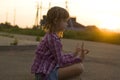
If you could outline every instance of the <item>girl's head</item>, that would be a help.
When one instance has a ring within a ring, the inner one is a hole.
[[[63,8],[59,7],[52,7],[52,8],[48,10],[47,15],[46,21],[45,28],[46,29],[50,32],[59,32],[64,30],[67,25],[67,21],[69,17],[69,13],[67,12],[68,11]]]

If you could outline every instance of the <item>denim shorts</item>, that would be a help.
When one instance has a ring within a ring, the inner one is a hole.
[[[51,71],[47,78],[47,80],[58,80],[58,66],[59,68],[58,64],[53,70],[54,71]],[[35,75],[35,80],[43,80],[40,74],[38,73],[36,74]]]

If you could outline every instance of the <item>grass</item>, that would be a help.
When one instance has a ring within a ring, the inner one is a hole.
[[[45,32],[39,29],[20,29],[12,28],[10,29],[3,29],[0,31],[11,33],[20,34],[31,35],[42,36],[46,33]]]
[[[85,40],[90,41],[102,42],[107,43],[116,44],[120,45],[120,34],[118,33],[111,32],[107,31],[96,30],[92,30],[78,31],[68,30],[64,32],[64,38],[71,39]],[[13,28],[9,28],[7,29],[0,29],[0,31],[5,32],[19,34],[30,35],[37,36],[36,39],[38,42],[39,38],[39,37],[44,36],[45,32],[43,30],[39,29],[27,29]],[[4,36],[13,37],[15,36],[8,35],[2,35]]]
[[[18,45],[18,41],[15,37],[14,40],[11,44],[10,42],[10,45]]]
[[[14,36],[9,34],[0,34],[0,36],[11,37],[9,38],[14,38]]]
[[[87,30],[89,31],[85,30],[87,31],[66,31],[64,34],[64,38],[73,39],[84,40],[91,41],[102,42],[107,43],[116,44],[120,45],[120,34],[118,33],[111,32],[101,31],[91,31]]]

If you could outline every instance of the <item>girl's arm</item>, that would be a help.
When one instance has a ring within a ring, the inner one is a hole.
[[[48,38],[48,45],[50,46],[48,46],[51,53],[55,56],[55,60],[57,60],[59,66],[62,67],[76,63],[81,62],[81,61],[80,57],[75,57],[74,54],[63,54],[62,51],[62,45],[60,40],[53,35],[50,35]]]

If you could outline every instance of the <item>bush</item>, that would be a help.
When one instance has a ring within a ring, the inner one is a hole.
[[[40,41],[41,40],[40,36],[37,36],[36,39],[36,41]]]
[[[18,40],[15,38],[13,42],[9,44],[12,45],[18,45]]]

